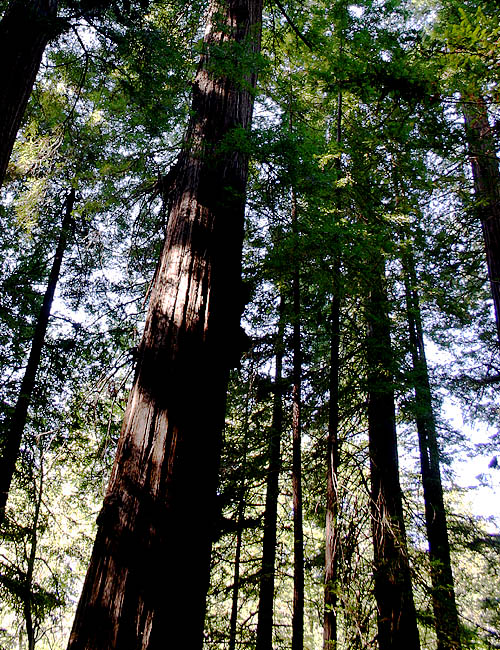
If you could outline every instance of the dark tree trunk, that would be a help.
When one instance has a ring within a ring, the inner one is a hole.
[[[294,265],[292,284],[293,299],[293,367],[292,408],[292,427],[293,431],[292,462],[293,517],[294,527],[294,593],[292,627],[292,650],[303,650],[304,620],[304,566],[303,533],[302,478],[301,443],[301,398],[302,362],[300,316],[301,304],[299,263],[297,258]],[[292,228],[296,239],[298,236],[297,213],[297,204],[295,194],[292,190]]]
[[[281,442],[283,423],[283,376],[283,352],[284,324],[283,318],[284,306],[283,296],[280,300],[279,314],[278,337],[276,345],[274,392],[272,421],[269,433],[268,460],[268,466],[266,482],[266,498],[264,518],[264,528],[262,558],[259,589],[259,603],[256,642],[256,650],[272,650],[273,620],[276,546],[277,538],[277,515],[279,492],[279,477],[281,466]]]
[[[250,414],[250,399],[251,381],[247,395],[245,409],[243,453],[243,458],[241,464],[242,477],[239,492],[239,496],[236,520],[236,544],[234,566],[232,594],[232,603],[229,634],[229,645],[228,650],[235,650],[237,633],[238,602],[239,596],[241,556],[243,531],[245,526],[245,521],[244,517],[245,511],[246,487],[247,464],[248,444],[248,430]]]
[[[324,650],[335,650],[337,646],[337,606],[339,537],[338,524],[339,502],[338,485],[339,451],[339,383],[340,359],[340,311],[339,286],[340,264],[336,260],[334,272],[334,291],[331,304],[331,328],[329,392],[329,415],[327,449],[327,497],[326,520],[325,571],[325,583],[324,600],[325,604],[324,619]]]
[[[323,634],[324,650],[336,650],[337,644],[337,603],[339,547],[338,515],[339,511],[338,477],[339,459],[339,388],[340,354],[340,258],[337,252],[333,267],[333,293],[331,303],[331,331],[330,354],[329,393],[329,413],[327,451],[327,481],[325,549],[324,627]],[[342,137],[342,94],[339,92],[337,106],[337,127],[336,142],[340,145]],[[338,180],[341,175],[341,160],[337,157],[336,166]],[[340,196],[336,195],[336,207],[340,209]]]
[[[38,71],[45,48],[50,38],[56,34],[55,23],[58,1],[54,0],[11,0],[0,24],[0,185],[2,184],[12,150]]]
[[[374,549],[374,575],[378,620],[378,638],[380,650],[419,650],[419,641],[407,550],[399,475],[392,368],[393,361],[390,336],[389,305],[386,293],[384,261],[380,254],[375,254],[371,266],[373,272],[370,278],[371,284],[366,313],[368,327],[367,348],[368,376],[368,417],[371,482],[372,529]]]
[[[27,558],[27,568],[24,587],[25,592],[23,606],[23,613],[24,615],[28,640],[28,650],[34,650],[36,641],[36,627],[33,621],[33,581],[38,541],[40,513],[42,504],[44,481],[43,462],[40,469],[40,483],[38,488],[34,480],[35,502],[35,510],[32,525],[29,556]]]
[[[241,266],[247,162],[246,155],[227,146],[233,130],[250,128],[256,74],[252,68],[254,57],[246,55],[232,78],[216,72],[235,51],[234,43],[257,53],[260,44],[261,0],[212,1],[202,60],[193,87],[192,116],[171,189],[171,206],[165,242],[151,296],[144,334],[138,353],[137,368],[108,489],[98,523],[98,533],[69,643],[70,650],[127,650],[201,648],[214,519],[219,460],[229,368],[239,356],[239,299],[241,292]]]
[[[66,200],[65,210],[58,242],[45,293],[33,336],[32,344],[24,376],[22,381],[18,398],[7,435],[2,445],[0,461],[0,523],[4,518],[8,494],[21,444],[22,437],[34,388],[36,375],[41,360],[41,356],[54,296],[59,277],[62,261],[72,226],[72,212],[75,199],[75,191],[71,190]]]
[[[230,621],[229,640],[229,650],[235,650],[236,644],[238,607],[239,589],[240,569],[242,542],[242,538],[244,518],[244,487],[238,505],[236,539],[235,562],[233,578],[232,599],[232,604]]]
[[[417,430],[418,434],[425,508],[425,516],[430,555],[433,607],[434,610],[438,650],[461,650],[460,627],[455,597],[451,560],[440,468],[438,439],[432,405],[432,398],[425,352],[419,300],[416,290],[416,280],[415,265],[411,248],[403,258],[407,314],[413,368]]]
[[[494,131],[489,122],[486,106],[483,99],[478,96],[463,101],[463,108],[465,119],[466,133],[473,176],[476,202],[476,210],[481,223],[486,253],[488,272],[493,300],[497,330],[497,337],[500,344],[500,187],[499,162],[496,153]]]

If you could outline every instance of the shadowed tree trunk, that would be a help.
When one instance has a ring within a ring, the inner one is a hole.
[[[272,650],[275,565],[277,533],[277,518],[279,491],[279,477],[281,465],[281,442],[283,423],[283,376],[284,300],[281,296],[279,310],[278,336],[276,345],[275,370],[272,422],[269,434],[268,459],[268,466],[266,482],[266,498],[264,518],[264,527],[262,559],[259,588],[259,603],[256,639],[256,650]]]
[[[499,163],[496,153],[495,141],[493,128],[489,124],[487,110],[484,100],[479,96],[472,96],[463,102],[463,110],[465,118],[465,129],[474,182],[476,211],[481,223],[486,253],[488,272],[494,306],[498,340],[500,344],[500,186]]]
[[[366,314],[368,329],[367,343],[368,381],[368,418],[371,483],[372,530],[374,550],[374,575],[378,622],[378,640],[380,650],[419,650],[419,639],[407,551],[399,475],[392,368],[393,362],[390,335],[389,306],[385,285],[385,265],[381,254],[376,252],[371,261],[371,289],[369,293]]]
[[[245,495],[243,487],[238,507],[237,518],[236,541],[232,593],[232,603],[230,620],[229,639],[228,650],[234,650],[236,646],[237,628],[238,604],[239,592],[242,539],[244,519]]]
[[[292,452],[292,474],[294,541],[294,592],[292,626],[292,650],[303,650],[304,622],[304,565],[303,532],[302,477],[301,444],[301,401],[302,361],[300,315],[301,304],[299,260],[295,259],[292,282],[293,302],[293,358],[292,419],[293,439]],[[292,189],[292,228],[297,245],[298,232],[297,213],[297,203],[295,193]]]
[[[43,53],[50,38],[56,34],[55,22],[58,0],[11,0],[0,23],[0,184],[2,184],[13,147],[40,65]]]
[[[403,258],[406,304],[413,369],[417,430],[418,434],[425,508],[425,516],[430,555],[433,607],[435,620],[438,650],[461,650],[460,627],[455,596],[448,535],[440,468],[438,439],[432,405],[432,398],[425,352],[419,299],[415,288],[417,283],[413,254],[409,244]]]
[[[240,579],[240,572],[243,531],[245,527],[246,483],[247,471],[248,436],[248,432],[250,413],[250,404],[252,385],[252,379],[247,390],[245,409],[243,451],[243,456],[241,464],[242,479],[239,489],[239,496],[236,520],[236,542],[234,566],[232,594],[232,604],[230,622],[228,650],[234,650],[236,646],[237,630],[238,606]]]
[[[233,131],[250,128],[256,75],[253,55],[260,47],[261,0],[215,0],[211,3],[202,59],[193,85],[192,118],[170,187],[170,212],[165,242],[153,288],[143,338],[139,349],[134,385],[130,395],[114,465],[103,508],[98,519],[98,532],[69,643],[70,650],[201,649],[206,595],[209,580],[210,552],[228,373],[238,358],[242,252],[247,156],[227,145]],[[231,66],[231,77],[227,75],[227,56],[234,57],[243,48],[247,53]]]
[[[7,435],[1,446],[0,469],[0,522],[3,521],[9,491],[21,445],[22,437],[35,384],[36,375],[41,359],[42,351],[54,296],[60,273],[63,256],[66,249],[72,226],[72,212],[75,200],[75,190],[71,189],[66,199],[65,209],[58,242],[41,308],[35,328],[30,353],[18,398]]]

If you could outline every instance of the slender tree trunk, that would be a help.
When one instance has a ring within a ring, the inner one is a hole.
[[[499,163],[496,152],[494,132],[489,123],[485,101],[479,95],[469,97],[462,102],[465,119],[465,129],[473,175],[476,203],[476,210],[480,220],[484,239],[489,279],[493,300],[497,330],[497,337],[500,344],[500,186]]]
[[[21,444],[22,437],[34,388],[36,375],[39,366],[53,300],[60,273],[62,261],[72,226],[72,212],[75,200],[75,190],[71,189],[66,199],[65,210],[58,242],[45,293],[33,336],[32,344],[25,372],[7,436],[2,446],[0,461],[0,523],[4,517],[8,494]]]
[[[331,331],[330,354],[329,397],[329,413],[327,451],[327,488],[326,511],[325,553],[324,627],[323,633],[324,645],[324,650],[336,650],[337,644],[337,605],[339,536],[338,523],[339,505],[338,482],[339,454],[339,384],[340,362],[340,258],[337,252],[334,259],[333,277],[333,293],[331,303]],[[342,95],[339,91],[337,106],[337,125],[336,142],[340,145],[342,137]],[[341,161],[339,157],[336,164],[338,180],[341,175]],[[336,207],[340,209],[340,197],[336,196]]]
[[[28,642],[28,650],[34,650],[35,646],[35,627],[33,623],[32,608],[32,604],[33,596],[32,592],[33,584],[33,577],[36,558],[39,520],[42,501],[44,481],[43,463],[42,461],[40,473],[40,485],[38,491],[35,481],[35,492],[37,492],[35,502],[35,509],[32,526],[30,553],[27,559],[27,569],[25,583],[25,594],[23,606],[23,610],[26,626]]]
[[[229,650],[235,650],[236,644],[239,589],[240,565],[241,559],[242,537],[243,528],[244,508],[245,501],[244,498],[244,487],[238,506],[237,521],[235,562],[233,578],[232,599],[232,604],[230,621],[229,642]]]
[[[371,266],[373,273],[370,277],[371,286],[366,313],[368,327],[367,348],[368,376],[368,418],[371,479],[372,530],[374,549],[374,574],[378,619],[378,638],[380,650],[419,650],[419,639],[407,551],[399,475],[392,368],[393,361],[390,336],[389,305],[386,293],[384,261],[380,253],[375,253]]]
[[[338,278],[340,274],[340,264],[336,261],[334,272],[335,279],[331,307],[330,375],[329,380],[329,415],[327,449],[327,498],[326,521],[325,572],[325,586],[324,597],[325,601],[324,622],[324,650],[335,650],[337,646],[337,605],[339,536],[338,523],[339,505],[338,482],[339,454],[339,402],[340,338],[340,303],[338,289]]]
[[[419,443],[425,510],[425,516],[430,555],[433,607],[434,610],[438,650],[461,650],[460,627],[455,595],[442,483],[441,479],[438,440],[432,405],[432,398],[425,352],[419,300],[416,290],[416,281],[415,264],[411,248],[408,248],[403,260],[407,313],[413,370],[416,405],[416,420]]]
[[[253,382],[251,380],[246,398],[244,426],[243,457],[241,465],[242,477],[239,492],[239,497],[237,513],[236,543],[232,595],[232,604],[230,621],[229,640],[229,650],[234,650],[236,646],[237,626],[238,607],[240,576],[241,553],[242,547],[242,539],[245,521],[244,520],[245,509],[246,487],[247,456],[248,450],[248,431],[250,412],[250,396]]]
[[[264,527],[262,561],[259,589],[259,603],[256,642],[256,650],[272,650],[275,565],[277,534],[277,520],[279,489],[279,477],[281,466],[281,441],[283,425],[283,394],[283,372],[284,300],[281,296],[279,310],[278,336],[276,345],[274,390],[272,422],[269,434],[268,459],[268,466],[266,482],[266,498],[264,518]]]
[[[301,398],[302,362],[300,316],[301,303],[299,262],[296,258],[294,266],[292,283],[293,299],[293,376],[292,399],[292,422],[293,434],[292,465],[293,512],[294,530],[294,593],[292,627],[292,650],[303,650],[304,620],[304,567],[302,489],[301,434]],[[292,191],[292,227],[295,237],[298,237],[296,192]]]
[[[195,650],[202,647],[204,618],[221,441],[229,368],[239,356],[239,314],[238,298],[241,292],[241,265],[247,161],[246,154],[228,148],[227,139],[233,130],[250,128],[256,78],[252,56],[245,56],[233,78],[216,72],[237,44],[257,53],[260,44],[261,0],[212,0],[204,44],[204,52],[193,87],[192,116],[171,189],[171,206],[165,243],[153,288],[143,338],[139,349],[136,373],[104,505],[98,520],[98,533],[69,643],[70,650],[160,650],[184,648]]]
[[[55,33],[55,22],[58,0],[11,0],[0,23],[0,186],[3,182],[7,166],[14,144],[38,71],[44,51],[49,40]]]

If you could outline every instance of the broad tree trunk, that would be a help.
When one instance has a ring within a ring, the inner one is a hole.
[[[58,242],[41,308],[35,328],[30,353],[14,411],[6,439],[2,442],[0,462],[0,522],[3,520],[9,491],[15,467],[21,444],[23,433],[34,388],[36,375],[39,366],[53,300],[60,273],[63,256],[67,245],[72,226],[72,212],[75,200],[75,190],[71,189],[66,199],[65,209]]]
[[[329,394],[329,413],[327,451],[327,485],[326,508],[325,548],[324,628],[323,632],[324,650],[336,650],[337,644],[337,608],[339,536],[338,524],[339,504],[338,481],[339,457],[339,389],[340,355],[340,258],[336,252],[333,268],[333,293],[331,303],[331,330],[330,353]],[[340,145],[342,138],[342,93],[339,91],[337,105],[337,125],[336,142]],[[339,156],[336,161],[337,179],[341,176],[341,161]],[[340,197],[337,193],[336,200],[336,207],[340,209]]]
[[[192,116],[171,189],[171,206],[165,242],[153,288],[143,338],[139,348],[135,379],[127,407],[113,470],[98,524],[98,532],[69,643],[70,650],[201,649],[221,442],[229,368],[238,357],[241,281],[241,265],[247,161],[246,155],[227,146],[233,130],[250,128],[255,82],[254,57],[246,55],[230,78],[217,71],[226,70],[225,60],[243,47],[256,53],[260,47],[261,0],[212,0],[204,44],[204,52],[193,87]]]
[[[425,508],[425,516],[431,567],[432,595],[436,629],[438,650],[461,650],[460,627],[454,589],[454,583],[451,565],[450,549],[440,469],[438,438],[432,405],[432,398],[425,352],[419,299],[416,290],[416,280],[415,264],[411,248],[407,248],[407,252],[403,258],[407,316],[413,369],[415,398],[416,420],[419,444]]]
[[[399,475],[392,368],[393,362],[390,335],[389,306],[385,285],[384,259],[376,252],[371,265],[373,271],[370,277],[371,287],[366,312],[368,331],[367,343],[368,381],[368,418],[371,483],[372,530],[374,550],[374,575],[378,620],[378,640],[380,650],[419,650],[419,639],[407,550]]]
[[[274,388],[272,421],[269,433],[268,454],[268,467],[266,481],[266,498],[264,518],[264,527],[262,559],[259,587],[259,602],[256,641],[256,650],[272,650],[275,565],[277,534],[277,520],[279,489],[279,477],[281,466],[281,443],[283,424],[283,376],[284,300],[281,296],[279,311],[278,337],[276,343]]]
[[[44,51],[50,38],[56,34],[55,22],[58,0],[11,0],[0,24],[0,185],[2,184],[12,150],[38,71]]]
[[[292,407],[292,427],[293,431],[292,462],[293,517],[294,529],[294,592],[292,626],[292,650],[303,650],[304,620],[304,565],[303,530],[302,475],[301,446],[301,399],[302,361],[300,315],[301,305],[299,260],[295,259],[292,282],[293,300],[293,368]],[[297,204],[295,194],[292,190],[292,227],[295,237],[298,238],[297,213]]]
[[[476,203],[476,210],[481,223],[486,253],[488,272],[493,300],[497,330],[497,337],[500,344],[500,186],[499,163],[496,152],[494,132],[489,123],[486,106],[483,99],[479,95],[463,98],[462,102],[465,119],[465,129],[473,175]]]

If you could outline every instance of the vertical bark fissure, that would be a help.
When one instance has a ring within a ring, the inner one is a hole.
[[[58,0],[11,0],[0,23],[0,186],[2,185],[9,160],[14,144],[40,65],[43,53],[50,39],[55,33],[55,23]]]
[[[292,283],[293,301],[293,357],[292,418],[293,439],[292,452],[292,474],[294,541],[294,592],[292,626],[292,650],[303,650],[304,620],[304,566],[302,492],[301,430],[301,399],[302,365],[301,334],[300,318],[301,314],[300,272],[298,255],[296,253],[294,263]],[[292,229],[295,240],[295,246],[297,251],[298,227],[297,201],[295,192],[292,188]]]
[[[408,241],[403,258],[404,278],[409,336],[413,369],[416,415],[415,414],[419,444],[427,536],[428,536],[431,573],[433,607],[435,620],[438,650],[461,650],[460,627],[455,595],[448,533],[440,468],[438,439],[432,404],[432,397],[424,344],[419,298],[415,288],[417,281],[413,252]]]
[[[366,313],[368,329],[367,343],[368,381],[368,420],[371,475],[371,498],[375,593],[378,621],[378,639],[380,650],[399,650],[404,647],[413,650],[419,650],[419,636],[414,605],[403,515],[402,498],[400,485],[395,418],[395,407],[392,368],[393,361],[390,336],[389,305],[385,283],[385,265],[381,252],[375,252],[372,261],[371,290],[369,294]]]
[[[165,243],[152,289],[144,335],[138,351],[137,368],[105,501],[98,522],[98,532],[69,643],[70,650],[151,650],[183,647],[194,649],[202,647],[206,593],[208,586],[218,472],[228,376],[240,338],[238,296],[240,292],[247,158],[244,152],[229,150],[226,138],[235,129],[250,128],[256,74],[254,56],[260,48],[261,0],[212,0],[201,62],[193,86],[192,115],[175,171]],[[217,71],[217,57],[225,56],[235,42],[249,52],[232,78]],[[145,460],[140,458],[146,437],[153,436],[152,451]],[[147,430],[152,421],[154,432]]]
[[[72,212],[75,200],[75,190],[71,189],[66,199],[63,218],[59,237],[48,280],[47,286],[35,327],[29,356],[19,393],[5,441],[1,450],[0,465],[0,523],[4,518],[8,495],[21,445],[23,433],[26,423],[35,383],[36,376],[40,363],[52,305],[60,273],[64,253],[66,249],[72,228]]]
[[[256,650],[272,650],[275,567],[277,535],[277,521],[279,490],[279,478],[281,467],[281,442],[283,426],[283,367],[284,345],[284,311],[285,301],[281,295],[279,307],[279,317],[275,359],[275,371],[272,418],[271,426],[269,431],[268,454],[268,465],[266,481],[266,497],[264,519],[264,528],[261,571],[259,585],[259,603],[256,642]]]
[[[493,129],[489,123],[486,105],[483,98],[478,95],[462,99],[463,112],[465,117],[465,130],[469,153],[469,157],[472,170],[475,195],[475,208],[481,224],[485,248],[488,273],[494,308],[498,341],[500,344],[500,186],[499,163],[497,156]]]

